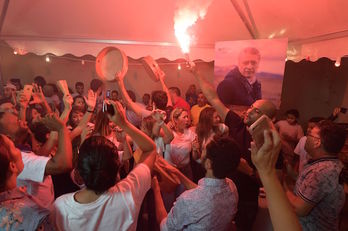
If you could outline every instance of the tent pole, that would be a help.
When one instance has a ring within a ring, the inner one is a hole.
[[[256,36],[254,32],[250,23],[247,18],[243,12],[241,8],[236,0],[231,0],[231,2],[239,15],[243,22],[253,39],[256,39]]]
[[[253,15],[250,9],[248,2],[248,0],[243,0],[244,5],[248,15],[250,21],[253,28],[253,30],[255,34],[256,38],[259,38],[259,33],[254,20]]]

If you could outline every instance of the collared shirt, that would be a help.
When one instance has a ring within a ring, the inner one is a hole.
[[[294,193],[308,203],[314,206],[308,215],[303,217],[299,217],[299,220],[302,226],[303,230],[338,230],[338,218],[345,201],[345,196],[343,186],[339,184],[339,175],[343,167],[341,162],[336,157],[328,157],[315,160],[309,160],[307,164],[299,176],[295,186]]]
[[[161,230],[225,230],[230,226],[237,211],[238,195],[237,189],[232,180],[228,179],[221,179],[203,178],[198,183],[197,188],[186,191],[178,197],[173,207],[166,218],[161,223]]]

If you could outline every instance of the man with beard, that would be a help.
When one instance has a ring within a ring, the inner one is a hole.
[[[45,124],[50,130],[58,131],[58,148],[56,153],[53,157],[39,156],[33,153],[29,144],[31,138],[30,132],[24,121],[19,120],[18,113],[13,104],[7,100],[0,100],[0,134],[4,134],[13,140],[17,148],[21,149],[21,154],[24,165],[24,169],[23,170],[17,179],[17,186],[27,186],[27,192],[32,195],[38,197],[43,201],[47,202],[44,206],[48,206],[49,202],[53,202],[54,198],[52,187],[44,187],[50,179],[50,175],[66,172],[72,168],[72,152],[71,143],[68,131],[64,123],[53,114],[48,114],[41,122]],[[19,102],[21,110],[25,111],[27,106],[26,102]]]
[[[251,47],[247,47],[240,52],[238,60],[238,67],[236,67],[228,73],[223,81],[218,84],[217,91],[218,95],[221,101],[226,105],[242,105],[249,106],[257,100],[261,99],[261,83],[257,80],[256,75],[257,70],[261,59],[260,52],[255,48]]]

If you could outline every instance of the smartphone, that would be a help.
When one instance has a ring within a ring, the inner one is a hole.
[[[270,130],[274,129],[274,127],[272,121],[265,115],[263,115],[258,119],[249,127],[249,131],[252,136],[253,140],[255,143],[257,148],[259,148],[263,145],[264,141],[264,131],[266,130]]]
[[[23,92],[28,100],[29,100],[31,99],[33,86],[31,85],[24,85]]]
[[[102,111],[105,113],[107,113],[111,115],[112,117],[115,113],[113,106],[110,104],[105,100],[103,102]]]
[[[341,107],[340,110],[341,113],[346,114],[347,110],[347,108],[343,107]]]
[[[107,90],[106,93],[106,98],[109,99],[111,98],[111,90]]]

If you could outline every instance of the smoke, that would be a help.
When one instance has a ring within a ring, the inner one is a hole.
[[[190,45],[192,41],[192,37],[188,30],[196,23],[198,19],[204,19],[208,9],[213,0],[178,0],[177,5],[174,17],[174,25],[175,35],[182,49],[183,53],[188,53],[189,51]]]

